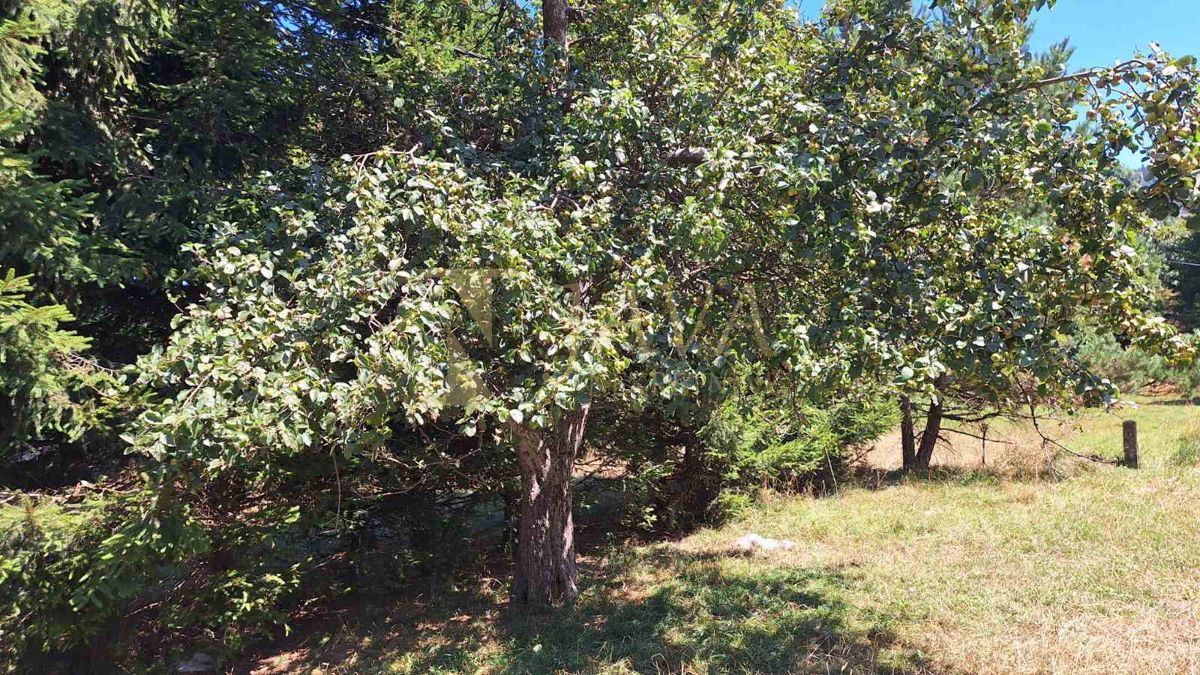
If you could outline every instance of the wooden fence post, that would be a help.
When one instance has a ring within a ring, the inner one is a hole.
[[[1122,465],[1130,468],[1137,469],[1139,465],[1137,425],[1136,421],[1128,420],[1123,423],[1123,435],[1124,457]]]

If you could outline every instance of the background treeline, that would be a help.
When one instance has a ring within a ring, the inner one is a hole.
[[[77,665],[203,642],[232,652],[254,637],[280,635],[294,607],[351,592],[450,582],[456,571],[497,554],[517,557],[515,595],[533,602],[570,600],[575,590],[572,514],[635,530],[672,531],[729,517],[765,489],[830,490],[855,452],[901,424],[915,440],[905,468],[927,468],[912,415],[932,444],[955,403],[983,415],[1111,401],[1117,390],[1166,385],[1190,394],[1200,380],[1188,366],[1199,278],[1178,261],[1200,261],[1199,235],[1187,229],[1197,154],[1195,61],[1154,53],[1078,80],[1061,79],[1068,51],[1031,54],[1026,43],[1035,1],[941,3],[924,15],[887,0],[832,2],[816,24],[779,2],[545,2],[545,8],[501,1],[0,0],[0,663],[12,669]],[[485,284],[444,271],[477,268],[517,270]],[[1116,158],[1129,147],[1147,153],[1146,169],[1134,176]],[[520,555],[541,547],[571,552],[541,568]],[[464,290],[484,296],[496,314],[484,328]],[[1113,112],[1132,97],[1142,99],[1134,115]],[[1074,111],[1098,111],[1085,125]]]

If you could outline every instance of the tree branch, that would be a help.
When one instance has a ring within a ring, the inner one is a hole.
[[[949,428],[943,428],[942,431],[958,434],[979,440],[982,440],[987,442],[1008,445],[1018,445],[1014,442],[993,438],[987,438],[981,435],[973,434],[969,432],[957,429]]]
[[[1073,450],[1054,439],[1048,437],[1041,430],[1036,412],[1036,405],[1030,397],[1028,403],[1030,411],[1030,419],[1036,431],[1043,441],[1052,444],[1061,450],[1079,458],[1105,464],[1118,464],[1118,462],[1095,455],[1089,455],[1080,453]]]
[[[704,162],[708,156],[707,150],[703,148],[682,148],[670,152],[665,158],[665,163],[670,167],[696,166]]]

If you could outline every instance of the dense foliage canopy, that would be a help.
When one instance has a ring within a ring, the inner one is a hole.
[[[390,508],[410,518],[411,543],[497,499],[517,529],[515,600],[551,602],[574,597],[573,490],[579,455],[605,456],[647,476],[706,476],[730,486],[829,468],[838,445],[862,442],[891,424],[879,401],[927,401],[926,441],[910,460],[927,467],[946,397],[964,396],[990,408],[1106,402],[1116,391],[1079,351],[1080,339],[1095,332],[1181,360],[1193,349],[1160,314],[1163,297],[1142,256],[1157,223],[1187,215],[1200,196],[1200,75],[1194,59],[1151,50],[1115,67],[1065,74],[1065,50],[1030,53],[1030,15],[1047,0],[959,1],[831,0],[815,23],[780,1],[546,3],[542,13],[508,1],[315,2],[19,0],[0,9],[0,431],[0,455],[84,450],[107,470],[138,474],[116,502],[89,503],[88,551],[63,554],[79,527],[39,528],[33,503],[0,571],[0,631],[15,653],[80,644],[131,606],[153,607],[163,625],[200,626],[231,641],[244,625],[269,625],[324,549],[313,532],[363,537]],[[631,419],[672,452],[630,446],[619,430]],[[1135,177],[1120,160],[1131,149],[1146,159]]]

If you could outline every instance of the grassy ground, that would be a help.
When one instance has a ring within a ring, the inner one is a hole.
[[[1089,412],[1074,431],[1064,426],[1059,436],[1076,451],[1119,456],[1121,419],[1138,419],[1142,434],[1143,469],[1136,471],[1080,461],[1052,472],[1054,479],[1011,480],[969,469],[972,459],[956,458],[955,468],[929,480],[863,482],[827,498],[768,499],[740,521],[675,542],[639,547],[584,560],[583,597],[574,608],[530,614],[506,607],[502,581],[485,578],[463,582],[458,591],[411,603],[381,602],[375,607],[354,606],[304,629],[287,648],[266,653],[247,666],[263,673],[300,671],[425,673],[622,672],[681,673],[769,672],[1099,672],[1163,673],[1200,672],[1200,470],[1195,467],[1200,408],[1149,400],[1113,416]],[[732,540],[748,532],[796,541],[796,549],[748,556],[732,552]],[[1024,444],[1029,434],[1014,427],[1003,434]]]

